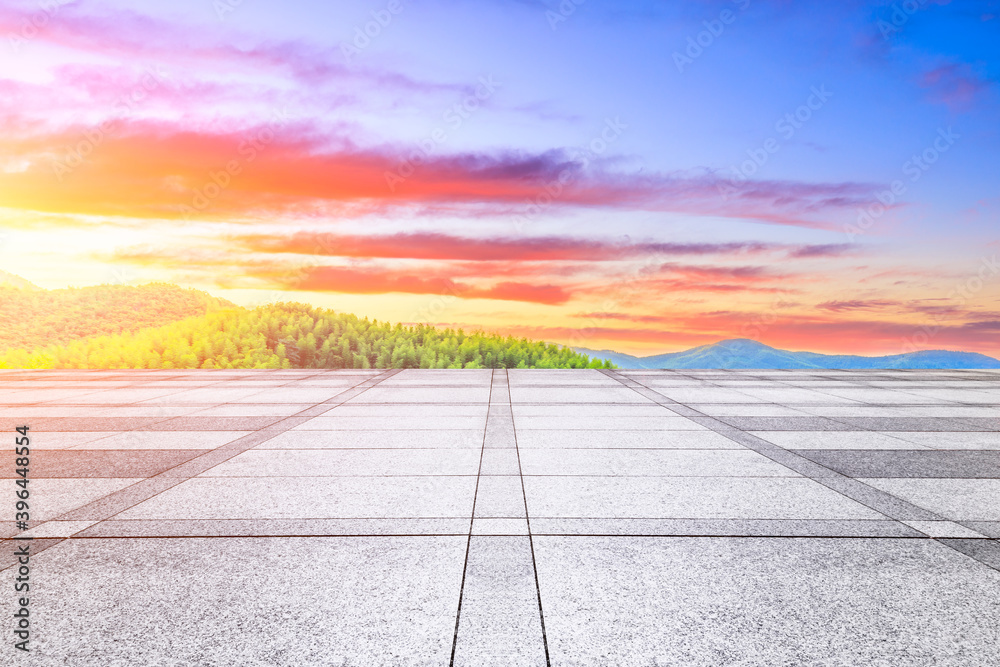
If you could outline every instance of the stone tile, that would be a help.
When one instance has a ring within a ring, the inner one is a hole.
[[[342,519],[227,519],[196,520],[178,519],[129,520],[109,519],[98,523],[80,533],[77,537],[129,537],[214,537],[235,536],[258,537],[404,535],[422,536],[431,535],[468,535],[470,523],[469,517],[457,518],[376,518]]]
[[[18,564],[17,561],[16,550],[21,544],[21,540],[5,540],[0,543],[0,572],[8,571],[11,575],[13,567]],[[54,546],[64,541],[65,538],[55,537],[57,538],[36,538],[32,540],[30,550],[33,557]],[[5,605],[6,609],[10,609],[10,613],[13,613],[13,597],[10,604]],[[6,537],[6,528],[0,527],[0,533]]]
[[[1000,521],[962,521],[960,524],[982,535],[992,538],[1000,538]]]
[[[282,420],[283,417],[275,416],[211,417],[183,416],[137,427],[138,430],[151,431],[254,431],[265,428]]]
[[[490,389],[488,385],[482,386],[452,387],[436,387],[431,391],[422,387],[396,387],[380,386],[369,389],[355,398],[350,400],[349,404],[394,403],[488,403],[490,399]]]
[[[222,385],[222,386],[195,388],[176,392],[170,395],[171,402],[175,404],[209,404],[216,405],[222,403],[230,403],[237,400],[261,392],[259,387],[247,387],[235,388],[231,386]]]
[[[514,518],[526,516],[525,509],[524,495],[520,476],[483,476],[478,479],[478,488],[476,493],[475,518]]]
[[[31,477],[29,485],[29,503],[31,520],[46,521],[59,517],[68,512],[114,492],[139,482],[142,478],[130,478],[48,479]],[[13,512],[16,487],[14,479],[0,479],[0,489],[2,497],[10,499],[9,511]]]
[[[915,415],[907,413],[908,408],[896,406],[891,407],[854,404],[856,405],[812,405],[798,406],[800,410],[811,415],[831,418],[848,417],[898,417],[917,416],[921,417],[928,416],[927,411],[931,406],[922,406],[918,409],[920,413]]]
[[[447,664],[451,652],[467,537],[261,538],[122,540],[67,540],[47,550],[32,561],[38,586],[32,656],[38,664],[111,665],[197,664],[254,665],[357,664],[360,655],[364,665]],[[378,576],[372,576],[371,564],[378,563]],[[177,609],[184,609],[183,620],[178,621]]]
[[[882,519],[886,517],[809,479],[793,478],[674,477],[668,478],[633,477],[629,478],[603,477],[524,477],[524,484],[531,517],[577,518],[679,518],[734,519]]]
[[[888,432],[887,434],[902,440],[931,449],[967,449],[1000,450],[1000,433],[984,432]]]
[[[984,538],[986,536],[971,529],[951,521],[904,521],[905,524],[934,538]]]
[[[534,665],[546,667],[546,659],[530,543],[527,537],[472,536],[469,547],[453,664],[457,666],[479,667],[483,665]]]
[[[992,407],[974,406],[965,406],[951,404],[947,405],[925,405],[918,407],[900,407],[895,410],[900,414],[891,416],[924,417],[940,417],[954,419],[972,417],[1000,417],[1000,409]]]
[[[171,418],[164,416],[156,417],[116,417],[105,418],[99,417],[55,418],[40,420],[36,423],[30,424],[32,432],[119,432],[148,427]],[[17,424],[11,424],[7,430],[12,431],[16,426],[21,424],[24,420],[19,420]]]
[[[640,404],[622,403],[617,404],[601,403],[553,404],[539,404],[526,403],[511,405],[512,412],[516,419],[520,419],[524,417],[605,417],[632,418],[659,417],[673,417],[677,414],[665,406],[651,403]]]
[[[809,416],[808,408],[793,408],[781,405],[767,403],[745,404],[722,404],[688,403],[688,406],[708,416],[741,416],[764,417]]]
[[[578,370],[558,369],[545,370],[539,369],[511,369],[506,372],[511,387],[540,385],[545,386],[593,386],[620,387],[620,383],[594,369],[582,369]]]
[[[481,518],[475,518],[472,522],[472,535],[522,535],[526,536],[530,533],[527,518]]]
[[[199,450],[42,450],[33,453],[30,458],[30,480],[64,478],[127,478],[150,477],[198,456],[203,451]],[[13,467],[2,467],[0,471],[0,478],[12,479],[17,478]]]
[[[824,391],[794,388],[777,388],[769,386],[759,388],[742,388],[740,392],[754,398],[771,403],[782,403],[794,405],[801,405],[813,403],[826,404],[842,404],[849,405],[859,402],[855,399],[841,398]]]
[[[927,401],[936,403],[953,402],[968,404],[995,404],[1000,403],[994,393],[987,391],[981,391],[969,388],[924,388],[908,388],[904,390],[907,394],[927,399]]]
[[[548,448],[643,449],[649,448],[660,449],[743,449],[742,446],[719,434],[707,430],[695,431],[591,431],[573,432],[554,430],[524,430],[517,428],[517,442],[519,449]]]
[[[864,431],[753,431],[752,434],[786,449],[802,450],[819,449],[864,450],[917,450],[926,448],[902,438],[883,433]]]
[[[60,400],[80,405],[91,405],[130,404],[162,398],[177,394],[179,390],[175,388],[163,388],[163,389],[128,386],[128,387],[95,392],[84,392],[74,397],[70,401],[67,397]]]
[[[705,427],[685,417],[676,416],[644,417],[588,416],[520,416],[516,418],[516,424],[519,429],[540,429],[570,431],[610,430],[615,431],[644,430],[660,430],[664,431],[683,430],[704,430]]]
[[[844,398],[869,404],[887,405],[904,404],[917,404],[940,403],[935,398],[918,395],[910,391],[899,391],[886,388],[825,388],[816,390],[823,394],[840,398]]]
[[[971,430],[980,431],[987,431],[1000,432],[1000,418],[980,418],[976,417],[970,418],[963,417],[954,421],[971,426]],[[954,429],[957,430],[965,430],[963,429]]]
[[[332,407],[321,416],[334,417],[404,417],[423,416],[446,417],[456,416],[485,418],[488,411],[488,404],[443,404],[437,405],[401,403],[367,404],[344,403]]]
[[[841,419],[836,420],[820,417],[757,417],[722,416],[714,418],[722,423],[744,431],[835,431],[864,430],[864,428],[854,427],[845,423]]]
[[[89,450],[142,450],[146,451],[165,450],[206,450],[215,449],[252,433],[252,431],[132,431],[123,433],[117,433],[97,440],[85,442],[74,447],[72,451]]]
[[[483,429],[486,424],[485,416],[422,416],[362,417],[316,416],[294,430],[301,431],[311,430],[332,431],[387,430],[448,430]]]
[[[274,450],[253,449],[240,454],[201,473],[199,477],[305,477],[459,475],[476,475],[479,468],[480,453],[473,449],[418,449],[284,450],[277,456]]]
[[[329,518],[437,518],[471,516],[476,484],[476,477],[320,477],[287,479],[279,478],[204,478],[190,479],[118,514],[119,519],[270,519]]]
[[[1000,619],[1000,575],[934,541],[905,539],[819,539],[555,537],[537,536],[534,545],[552,665],[617,664],[654,665],[819,665],[976,664],[993,653]]]
[[[256,449],[348,449],[469,448],[480,450],[483,445],[483,428],[460,430],[378,430],[372,429],[352,431],[348,430],[322,431],[301,430],[297,429],[279,434],[258,445]]]
[[[858,451],[834,450],[799,450],[800,455],[833,470],[850,477],[921,478],[1000,478],[1000,451],[946,451],[880,450]]]
[[[483,448],[482,453],[480,471],[480,475],[521,475],[521,470],[519,456],[517,450],[513,448]]]
[[[815,520],[751,519],[631,519],[531,518],[532,535],[610,535],[633,536],[706,536],[725,537],[734,536],[757,537],[920,537],[923,533],[900,522],[889,520]]]
[[[492,369],[406,369],[380,383],[380,386],[390,387],[410,385],[431,386],[439,385],[448,386],[472,384],[489,386],[493,373]]]
[[[189,414],[195,417],[237,417],[260,416],[289,416],[300,412],[312,406],[312,404],[225,404],[197,410]]]
[[[702,477],[800,477],[797,473],[752,451],[746,450],[700,450],[632,449],[600,450],[592,449],[526,449],[520,453],[522,474],[526,475],[587,476],[655,476]]]
[[[512,383],[510,390],[511,402],[516,404],[533,403],[650,403],[650,401],[630,389],[621,386],[613,387],[590,388],[584,387],[541,387],[519,386]]]
[[[996,479],[878,479],[866,478],[861,481],[907,501],[936,513],[942,517],[954,521],[1000,521],[1000,480]]]
[[[307,404],[312,405],[330,400],[342,393],[350,387],[345,386],[332,388],[317,387],[313,388],[300,388],[296,386],[283,386],[283,387],[264,390],[233,400],[234,403],[250,403],[299,404]]]
[[[874,417],[838,417],[837,420],[848,425],[850,430],[895,431],[970,431],[981,430],[957,420],[952,420],[940,418],[884,417],[885,418]]]
[[[98,431],[82,432],[47,432],[31,429],[28,434],[31,450],[55,450],[66,449],[97,441],[115,433]],[[17,449],[15,438],[13,436],[9,438],[0,438],[0,451]]]
[[[93,525],[97,521],[63,521],[49,520],[29,530],[18,533],[18,537],[47,538],[62,538],[69,537],[78,533]]]
[[[771,403],[763,398],[758,398],[734,389],[727,389],[716,387],[677,387],[663,386],[656,383],[645,383],[652,389],[671,400],[686,404],[697,403],[728,404]]]
[[[1000,543],[996,540],[970,539],[945,539],[938,540],[984,565],[1000,572]]]

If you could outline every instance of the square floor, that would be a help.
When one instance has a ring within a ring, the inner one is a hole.
[[[30,546],[32,653],[26,657],[0,646],[0,664],[35,665],[560,665],[990,665],[1000,634],[1000,371],[611,371],[591,370],[141,371],[4,370],[0,375],[0,419],[9,433],[0,451],[13,460],[14,427],[30,426],[30,519],[22,526],[7,518],[0,526],[7,582],[17,573],[14,549]],[[19,474],[10,466],[0,471],[0,496],[14,500]],[[0,610],[13,619],[13,595],[7,595]]]

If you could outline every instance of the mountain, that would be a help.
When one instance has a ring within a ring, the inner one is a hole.
[[[23,289],[37,291],[43,289],[29,281],[15,274],[0,270],[0,289]]]
[[[827,369],[985,369],[1000,368],[1000,360],[977,353],[938,350],[922,351],[904,354],[876,357],[849,355],[830,355],[808,352],[796,352],[777,349],[749,339],[730,339],[680,352],[643,357],[637,357],[607,350],[597,351],[581,348],[573,349],[592,358],[608,360],[623,369]]]
[[[222,308],[232,308],[236,305],[201,291],[164,283],[152,283],[140,286],[110,285],[50,290],[42,289],[13,274],[2,272],[0,276],[0,351],[11,348],[33,349],[53,345],[60,345],[95,336],[125,333],[162,325]]]

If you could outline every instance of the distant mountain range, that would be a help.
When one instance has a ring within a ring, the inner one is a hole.
[[[796,352],[777,349],[749,339],[730,339],[680,352],[643,357],[638,357],[607,350],[598,351],[584,348],[572,348],[595,359],[607,360],[623,369],[858,369],[1000,369],[1000,360],[977,353],[935,350],[877,357],[850,355],[830,355],[808,352]]]

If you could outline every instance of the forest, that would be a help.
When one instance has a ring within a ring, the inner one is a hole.
[[[16,347],[0,352],[0,368],[163,368],[168,369],[271,368],[612,368],[609,364],[556,345],[493,334],[386,323],[298,303],[276,303],[252,309],[234,307],[139,330],[77,338],[61,344]],[[88,315],[78,311],[75,317],[86,319]],[[123,321],[113,326],[125,328]]]
[[[126,333],[159,326],[222,308],[235,308],[235,304],[200,291],[166,283],[154,283],[138,286],[108,284],[90,287],[44,290],[12,274],[0,271],[0,334],[0,350],[17,347],[33,350],[41,347],[64,345],[76,340],[101,335]]]

